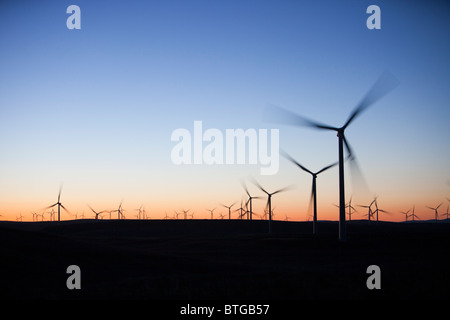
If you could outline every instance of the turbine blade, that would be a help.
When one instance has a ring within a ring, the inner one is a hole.
[[[344,129],[359,115],[365,110],[380,99],[391,91],[398,86],[399,82],[392,74],[388,72],[384,72],[366,94],[357,106],[356,106],[343,127]]]
[[[43,209],[45,210],[53,207],[57,205],[59,203],[56,203],[52,205],[45,208]]]
[[[248,196],[251,197],[251,196],[248,190],[244,181],[242,180],[241,179],[241,184],[245,191]]]
[[[323,124],[306,118],[295,113],[274,105],[270,105],[265,108],[263,117],[266,121],[296,126],[300,126],[311,127],[319,129],[332,130],[337,131],[338,128]]]
[[[343,139],[344,145],[348,153],[348,156],[350,160],[353,160],[355,157],[351,147],[350,146],[350,145],[347,140],[345,136],[345,134],[343,134]]]
[[[251,179],[253,183],[265,193],[269,195],[269,194],[256,180],[252,178],[253,179]]]
[[[303,170],[313,175],[313,174],[310,170],[303,166],[294,159],[287,153],[283,150],[280,150],[280,153],[286,158],[290,161],[295,164]]]
[[[58,202],[60,202],[60,197],[62,190],[62,188],[63,186],[61,182],[58,195]]]
[[[325,167],[316,173],[316,175],[317,175],[337,165],[339,163],[337,162],[334,163],[330,165]]]
[[[292,186],[289,186],[285,187],[276,191],[270,194],[273,195],[274,195],[281,192],[287,191],[292,189]]]

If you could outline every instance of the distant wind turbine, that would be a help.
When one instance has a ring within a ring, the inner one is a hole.
[[[118,220],[122,219],[123,218],[124,218],[122,205],[123,201],[124,200],[122,200],[119,205],[118,208],[118,209],[110,211],[113,212],[117,212],[118,214]]]
[[[286,191],[290,189],[292,187],[286,187],[275,191],[271,193],[270,193],[263,188],[255,179],[254,181],[253,181],[258,188],[266,194],[268,198],[267,203],[269,218],[269,233],[272,233],[272,196],[278,193]]]
[[[371,205],[359,205],[359,207],[366,208],[368,208],[368,214],[364,215],[365,216],[367,215],[368,216],[368,220],[369,222],[371,221],[371,217],[373,216],[372,206],[375,200],[374,200],[369,204]]]
[[[439,218],[438,209],[442,204],[441,202],[437,207],[434,208],[429,206],[426,207],[432,210],[434,210],[435,214],[435,220],[436,222]]]
[[[248,190],[244,182],[242,182],[242,185],[245,191],[248,196],[247,204],[249,204],[249,219],[252,220],[253,211],[252,210],[252,200],[255,199],[263,199],[263,197],[255,197],[251,196],[251,195]]]
[[[93,208],[88,205],[88,206],[90,209],[95,215],[95,219],[98,220],[98,216],[102,214],[103,213],[108,212],[105,210],[98,212],[96,212]]]
[[[64,207],[60,201],[61,193],[62,189],[62,185],[61,184],[59,191],[57,201],[56,203],[52,205],[45,208],[46,209],[47,209],[51,208],[55,206],[58,206],[58,221],[60,221],[60,210],[61,206],[70,216],[70,212]]]
[[[378,223],[379,219],[378,219],[379,217],[379,212],[386,213],[386,214],[390,214],[389,212],[378,208],[377,201],[377,197],[375,197],[374,202],[375,208],[376,208],[373,212],[373,214],[376,214],[376,220]]]
[[[407,221],[409,212],[412,210],[411,209],[407,210],[405,213],[405,211],[401,211],[401,213],[405,215],[405,221]]]
[[[233,211],[236,211],[234,212],[240,211],[239,216],[240,220],[241,218],[241,221],[246,212],[243,206],[243,202],[241,199],[241,203],[240,207]]]
[[[353,110],[344,125],[340,127],[336,127],[320,123],[306,118],[297,114],[278,107],[273,107],[273,111],[270,115],[270,121],[275,121],[296,126],[306,126],[322,130],[335,131],[338,137],[339,175],[339,241],[346,241],[346,236],[345,219],[346,221],[345,206],[344,159],[344,144],[350,157],[356,169],[357,164],[355,160],[355,155],[345,137],[344,133],[349,124],[366,109],[395,88],[398,84],[398,80],[389,73],[384,73],[376,82],[360,102]]]
[[[187,218],[187,213],[191,210],[189,209],[187,210],[182,210],[182,211],[184,215],[184,220],[188,219]]]
[[[312,176],[312,187],[311,192],[310,203],[313,202],[313,234],[317,234],[318,230],[317,221],[317,197],[316,180],[318,175],[323,172],[337,165],[339,163],[337,162],[327,166],[316,172],[313,172],[303,166],[295,160],[288,154],[282,150],[282,154],[290,161],[299,167],[299,168],[308,173]]]
[[[213,213],[215,209],[216,211],[216,208],[212,209],[205,209],[210,212],[211,216],[211,220],[213,220]]]
[[[414,219],[416,218],[420,220],[420,219],[415,213],[415,206],[413,206],[412,212],[410,216],[411,218],[412,216],[412,221],[416,220]]]
[[[142,209],[143,205],[142,205],[138,208],[140,209],[135,209],[135,211],[138,211],[138,215],[137,216],[139,220],[141,219]]]
[[[223,207],[228,208],[229,214],[229,220],[231,220],[231,209],[236,203],[236,202],[234,203],[229,206],[227,206],[223,204],[221,204]]]

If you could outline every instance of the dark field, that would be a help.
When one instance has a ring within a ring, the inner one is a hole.
[[[319,222],[319,236],[311,235],[312,223],[274,221],[272,235],[267,235],[268,221],[214,220],[154,220],[142,221],[130,220],[114,221],[77,220],[61,222],[0,222],[1,298],[8,299],[212,299],[290,300],[307,299],[445,299],[450,295],[450,223],[398,223],[353,221],[347,225],[348,233],[347,243],[338,242],[338,222]],[[366,270],[369,265],[378,265],[381,269],[381,290],[369,290],[366,286],[367,275]],[[69,265],[78,265],[81,270],[81,290],[69,290],[66,286],[67,275],[66,270]]]

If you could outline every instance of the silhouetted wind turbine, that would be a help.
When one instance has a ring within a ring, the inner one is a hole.
[[[231,209],[236,203],[236,202],[234,203],[229,206],[227,206],[223,204],[221,204],[223,207],[228,208],[229,214],[229,221],[231,218]]]
[[[353,211],[357,211],[351,204],[352,200],[352,196],[349,201],[347,206],[348,208],[349,221],[351,221],[351,216],[353,212],[352,213],[352,209]]]
[[[45,208],[46,209],[52,208],[53,207],[57,205],[58,207],[58,221],[60,221],[60,210],[61,206],[69,215],[71,213],[61,204],[60,199],[62,188],[62,186],[60,186],[57,203],[54,204]]]
[[[278,193],[285,191],[286,191],[291,188],[290,187],[286,187],[275,191],[271,193],[270,193],[263,188],[255,179],[254,181],[255,185],[262,191],[267,194],[268,197],[267,204],[269,216],[269,233],[272,233],[272,204],[271,202],[272,196]]]
[[[186,221],[187,217],[187,213],[191,210],[189,209],[187,210],[182,210],[182,211],[184,215],[184,218]]]
[[[406,212],[402,211],[400,212],[405,215],[405,221],[407,221],[409,212],[412,210],[410,209],[408,210]]]
[[[211,213],[211,220],[213,220],[213,213],[216,208],[212,209],[205,209]]]
[[[95,219],[98,220],[98,216],[103,213],[108,212],[105,210],[98,212],[96,212],[93,208],[88,205],[88,206],[90,209],[95,215]]]
[[[427,208],[428,208],[435,211],[435,219],[436,221],[440,218],[438,218],[439,215],[437,209],[438,211],[438,208],[443,204],[441,203],[436,207],[435,208],[427,206]]]
[[[379,220],[379,212],[384,212],[382,213],[390,214],[389,212],[378,208],[377,201],[377,197],[375,197],[374,202],[375,208],[376,208],[373,212],[374,215],[376,212],[376,219],[378,223]]]
[[[368,208],[368,214],[362,216],[368,216],[368,220],[370,223],[371,219],[372,215],[373,217],[372,204],[373,204],[375,200],[374,200],[369,204],[371,205],[359,205],[359,207]]]
[[[240,211],[239,216],[239,217],[242,221],[242,218],[245,214],[246,211],[245,210],[243,207],[243,202],[241,199],[241,203],[240,207],[233,211]]]
[[[317,234],[318,230],[317,221],[317,194],[316,183],[317,175],[333,167],[339,163],[337,162],[327,166],[316,172],[313,172],[303,166],[295,160],[289,155],[286,152],[282,151],[283,156],[296,165],[301,169],[306,172],[312,175],[312,187],[311,192],[310,203],[313,202],[313,234]]]
[[[349,124],[366,109],[395,88],[398,84],[398,80],[394,76],[389,73],[384,73],[375,83],[358,105],[354,108],[349,117],[342,127],[336,127],[323,124],[306,118],[297,114],[278,107],[273,107],[275,112],[270,115],[270,121],[275,121],[297,126],[305,126],[323,130],[336,131],[338,138],[339,160],[339,241],[346,241],[346,231],[345,222],[346,218],[345,211],[345,194],[344,171],[344,144],[349,154],[349,157],[357,167],[354,154],[348,142],[345,137],[344,133]]]
[[[420,219],[415,213],[415,206],[413,206],[412,212],[413,213],[409,216],[412,217],[412,221],[414,221],[414,218],[416,218],[420,220]]]
[[[138,218],[140,221],[141,217],[142,209],[143,205],[142,205],[138,208],[140,209],[135,209],[135,211],[138,211]]]
[[[252,200],[255,199],[264,199],[261,197],[255,197],[251,196],[244,182],[242,182],[242,185],[244,189],[248,196],[248,198],[247,202],[249,205],[249,219],[252,220],[252,213],[253,215],[252,206]]]
[[[118,219],[121,220],[119,219],[123,218],[123,210],[122,206],[123,200],[122,200],[119,205],[118,208],[118,209],[110,211],[113,212],[117,212],[118,214]]]

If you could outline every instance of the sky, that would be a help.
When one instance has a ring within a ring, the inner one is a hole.
[[[272,197],[275,219],[307,220],[312,178],[281,156],[278,173],[261,176],[261,164],[175,164],[170,154],[178,142],[170,140],[175,129],[184,129],[194,137],[194,121],[201,121],[203,130],[214,129],[225,137],[228,129],[279,130],[279,147],[313,172],[338,160],[337,134],[270,122],[264,115],[266,106],[275,105],[332,126],[343,125],[353,109],[382,73],[387,70],[399,80],[399,86],[355,119],[346,131],[346,136],[355,152],[367,189],[352,178],[350,164],[346,164],[346,196],[358,210],[353,219],[363,218],[364,211],[355,205],[366,205],[377,195],[379,207],[391,213],[379,218],[399,222],[405,218],[400,212],[415,207],[415,213],[423,219],[433,219],[433,211],[425,207],[443,203],[439,213],[445,213],[450,195],[450,118],[449,5],[444,1],[423,2],[419,1],[140,1],[38,1],[3,1],[0,6],[0,219],[32,221],[32,212],[43,212],[44,208],[56,202],[59,189],[62,184],[61,202],[72,214],[62,213],[61,220],[94,216],[87,205],[97,210],[113,210],[122,200],[126,218],[134,218],[142,204],[151,218],[161,218],[183,209],[194,211],[194,218],[210,218],[208,210],[216,207],[215,216],[228,211],[219,204],[240,203],[245,194],[240,181],[245,181],[252,195],[265,196],[251,181],[256,180],[270,192],[288,186],[293,188]],[[318,177],[318,214],[320,220],[338,220],[338,169],[333,167]],[[368,30],[366,8],[374,3],[381,9],[381,29]],[[81,29],[68,29],[66,8],[75,4],[81,9]],[[254,200],[254,213],[262,214],[267,200]]]

